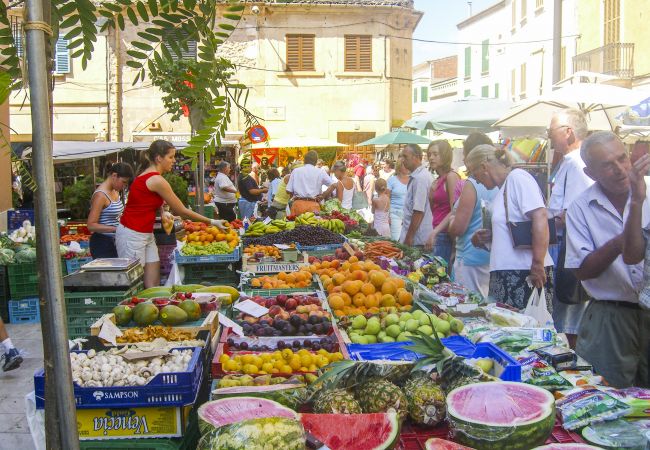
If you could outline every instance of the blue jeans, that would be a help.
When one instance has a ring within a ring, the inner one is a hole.
[[[252,217],[253,215],[256,202],[251,202],[243,198],[239,198],[239,206],[240,218],[243,219],[247,217]]]
[[[399,241],[400,236],[402,228],[402,212],[395,211],[391,210],[390,215],[390,223],[391,239],[395,241]]]
[[[449,263],[451,257],[452,249],[452,242],[447,232],[440,232],[436,237],[432,253],[434,257],[436,256],[444,258],[447,263]]]

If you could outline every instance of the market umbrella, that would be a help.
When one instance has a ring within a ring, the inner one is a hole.
[[[621,122],[615,117],[625,111],[628,106],[636,105],[648,97],[648,93],[641,92],[606,84],[592,83],[579,83],[565,86],[550,93],[511,109],[492,125],[498,127],[547,127],[553,114],[558,111],[568,108],[574,108],[579,109],[585,113],[590,130],[614,130]]]
[[[490,132],[496,129],[491,125],[506,113],[513,105],[510,101],[490,98],[469,97],[442,105],[431,112],[413,118],[404,123],[405,127],[423,130],[427,129],[431,130],[465,135],[475,132]]]
[[[425,137],[406,131],[396,131],[381,135],[366,141],[356,144],[356,146],[383,145],[417,144],[428,144],[432,141]]]
[[[251,149],[278,148],[315,148],[338,147],[344,147],[347,145],[321,138],[303,137],[289,137],[287,138],[273,138],[265,142],[255,143],[251,145]]]

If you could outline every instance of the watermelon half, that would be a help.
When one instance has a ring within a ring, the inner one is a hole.
[[[386,413],[356,414],[301,414],[300,419],[306,431],[314,436],[332,450],[381,450],[394,448],[398,440],[400,428],[400,421],[398,415],[394,412]]]
[[[536,446],[543,445],[552,431],[555,421],[555,400],[551,393],[541,388],[523,383],[509,382],[488,382],[466,385],[453,390],[447,395],[447,409],[450,426],[454,440],[479,450],[499,450],[503,449],[516,450],[528,450]]]
[[[538,447],[532,450],[602,450],[602,447],[595,447],[587,444],[579,443],[567,443],[563,444],[555,443],[554,444],[550,444]]]
[[[199,407],[198,411],[199,423],[199,428],[202,435],[221,427],[235,423],[251,419],[278,417],[297,420],[299,415],[294,411],[274,401],[262,398],[248,397],[232,397],[208,402]]]
[[[428,450],[476,450],[469,447],[464,446],[450,441],[438,438],[432,438],[427,440],[425,444],[425,449]]]

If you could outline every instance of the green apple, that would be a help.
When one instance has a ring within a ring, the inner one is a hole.
[[[410,320],[406,321],[405,330],[411,332],[417,330],[420,324],[419,323],[417,319],[408,319]]]
[[[388,326],[385,331],[387,336],[393,338],[397,338],[402,331],[402,330],[399,325],[395,324]]]
[[[433,333],[434,332],[432,327],[429,325],[422,325],[416,329],[429,336],[431,336]]]
[[[386,326],[387,327],[394,324],[398,323],[400,319],[398,315],[393,313],[390,313],[392,314],[388,314],[384,319],[384,322]]]
[[[355,329],[362,329],[366,327],[367,322],[366,318],[362,315],[357,315],[352,321],[352,328]]]

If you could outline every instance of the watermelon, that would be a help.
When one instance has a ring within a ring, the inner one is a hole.
[[[301,414],[300,419],[306,431],[314,436],[332,450],[376,450],[393,449],[399,436],[400,422],[398,415],[393,411],[386,413],[358,414]]]
[[[425,444],[425,449],[428,450],[475,450],[465,446],[450,441],[438,438],[432,438],[427,440]]]
[[[297,420],[299,415],[294,411],[274,401],[261,398],[247,397],[232,397],[208,402],[200,406],[198,410],[199,426],[202,435],[219,428],[235,423],[251,419],[278,417]]]
[[[541,388],[523,383],[509,382],[486,382],[466,385],[452,390],[447,397],[447,412],[453,439],[461,443],[480,450],[528,450],[545,443],[553,428],[555,421],[555,400],[551,393]]]
[[[152,287],[139,292],[137,295],[138,298],[144,298],[148,299],[160,297],[169,297],[171,294],[171,288],[167,287],[160,286],[156,287]]]
[[[294,410],[298,410],[302,404],[306,402],[309,396],[308,390],[304,384],[277,384],[275,385],[251,386],[241,386],[215,389],[212,395],[214,399],[233,397],[250,397],[263,398],[275,401]]]
[[[304,430],[299,420],[279,417],[266,417],[246,420],[216,428],[203,435],[196,450],[304,450],[306,441]]]
[[[601,447],[595,447],[590,445],[579,443],[567,443],[563,444],[553,443],[555,444],[550,444],[538,447],[532,450],[602,450]]]

